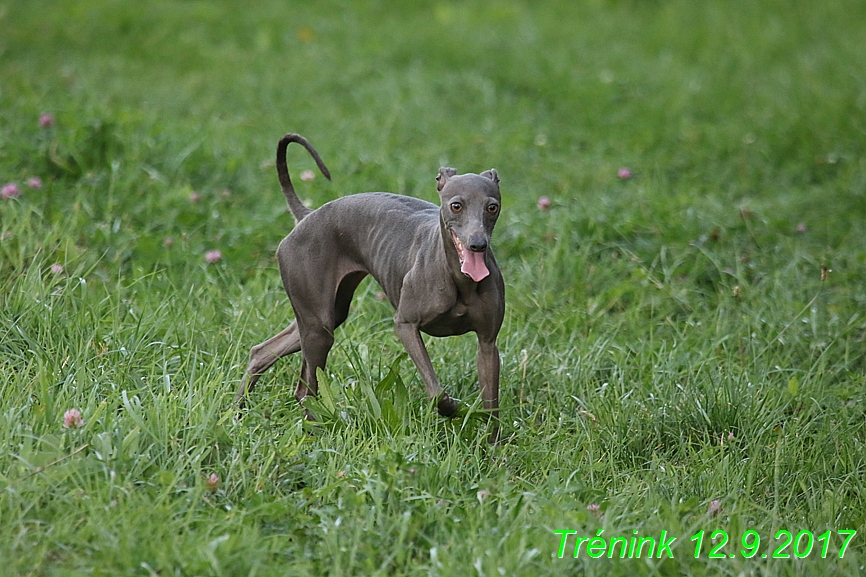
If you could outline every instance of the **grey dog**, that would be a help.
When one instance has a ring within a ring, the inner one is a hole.
[[[346,320],[354,291],[365,276],[372,274],[395,309],[395,331],[421,375],[428,397],[437,400],[439,414],[452,417],[460,404],[441,387],[420,333],[441,337],[475,332],[478,340],[477,364],[483,407],[494,415],[498,410],[500,362],[496,341],[503,319],[505,304],[503,279],[490,247],[490,238],[501,208],[498,172],[493,169],[477,174],[457,175],[453,168],[441,167],[436,178],[441,207],[416,198],[381,192],[355,194],[330,201],[314,211],[304,206],[294,191],[285,161],[288,143],[299,143],[309,152],[326,178],[331,176],[315,149],[300,135],[288,134],[278,142],[276,166],[282,189],[297,225],[278,247],[277,255],[283,283],[296,317],[285,330],[251,349],[249,362],[236,399],[240,404],[262,374],[281,357],[301,350],[303,369],[294,394],[298,401],[317,392],[317,368],[325,369],[327,357],[334,342],[334,330]],[[494,417],[489,441],[498,442],[499,428]]]

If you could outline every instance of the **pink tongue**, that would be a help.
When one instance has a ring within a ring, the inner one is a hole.
[[[479,282],[490,274],[484,262],[484,253],[466,250],[464,256],[464,260],[461,267],[461,272],[471,277],[474,282]]]

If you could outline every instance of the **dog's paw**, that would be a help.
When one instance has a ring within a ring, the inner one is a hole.
[[[444,417],[451,417],[456,415],[460,405],[460,400],[449,397],[447,393],[443,393],[438,402],[437,407],[439,414]]]

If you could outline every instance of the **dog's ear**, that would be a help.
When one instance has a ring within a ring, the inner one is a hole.
[[[500,181],[496,169],[490,169],[480,174],[482,176],[492,180],[494,184],[498,185]]]
[[[437,186],[437,190],[441,191],[449,178],[454,176],[458,173],[454,168],[446,167],[441,167],[437,176],[436,175]]]

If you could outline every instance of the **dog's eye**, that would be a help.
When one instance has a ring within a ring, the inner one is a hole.
[[[495,204],[489,204],[487,207],[487,211],[492,214],[494,214],[498,212],[499,208],[499,206]]]
[[[462,203],[458,202],[452,202],[450,205],[452,211],[456,212],[460,212],[462,209]]]

